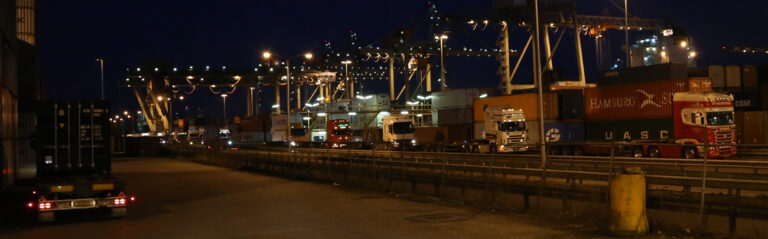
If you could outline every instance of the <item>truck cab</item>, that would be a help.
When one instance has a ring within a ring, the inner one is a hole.
[[[352,138],[352,131],[349,120],[345,119],[336,119],[334,120],[328,120],[326,124],[326,129],[327,141],[324,145],[328,148],[341,148],[350,146]]]
[[[527,141],[527,127],[525,119],[525,115],[522,109],[515,109],[506,106],[502,107],[489,107],[485,109],[485,139],[487,139],[490,145],[489,148],[491,152],[522,152],[528,150]]]
[[[290,126],[290,141],[298,145],[308,144],[310,141],[310,134],[309,130],[305,127],[303,123],[291,123]]]
[[[382,138],[383,141],[393,148],[400,149],[411,149],[415,148],[417,144],[414,133],[414,126],[409,117],[400,115],[395,116],[387,116],[383,117],[382,122],[383,131]]]
[[[705,150],[703,146],[689,147],[682,147],[682,151],[680,155],[685,158],[689,158],[704,157],[705,152],[709,158],[722,158],[736,156],[736,128],[734,119],[733,96],[719,93],[685,93],[674,93],[674,134],[675,142],[682,145],[689,144],[707,144],[714,145]]]

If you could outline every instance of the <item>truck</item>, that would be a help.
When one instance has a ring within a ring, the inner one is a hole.
[[[418,146],[414,133],[414,126],[409,116],[404,115],[391,115],[387,116],[384,116],[382,120],[382,140],[385,144],[385,149],[397,149],[399,150],[414,149]]]
[[[326,123],[326,132],[327,140],[323,143],[324,148],[341,148],[353,146],[351,144],[353,131],[351,129],[349,120],[345,119],[335,119],[333,120],[328,120]]]
[[[486,147],[490,153],[517,152],[523,152],[528,150],[528,141],[527,132],[528,130],[525,118],[525,114],[522,109],[515,109],[508,106],[500,107],[487,107],[484,109],[485,113],[484,128],[482,140],[474,140],[468,148],[473,152],[482,152]]]
[[[552,154],[610,154],[613,147],[618,150],[614,154],[638,157],[694,158],[708,157],[713,158],[726,158],[736,155],[736,128],[734,120],[733,95],[711,92],[710,82],[706,79],[694,78],[685,78],[631,83],[598,87],[585,90],[584,140],[576,144],[554,144],[549,147]],[[716,146],[705,147],[698,144],[713,144]]]
[[[46,101],[35,104],[35,131],[31,140],[35,164],[28,165],[34,173],[32,177],[20,179],[6,191],[2,198],[6,207],[5,212],[23,218],[31,218],[41,222],[54,220],[62,214],[81,211],[92,211],[105,213],[112,217],[124,217],[127,213],[127,205],[136,199],[126,191],[126,183],[113,176],[111,172],[110,129],[108,103],[103,101]]]

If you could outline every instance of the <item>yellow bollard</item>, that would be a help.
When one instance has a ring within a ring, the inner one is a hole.
[[[645,176],[640,167],[626,167],[622,174],[615,175],[610,182],[609,186],[610,194],[610,231],[612,235],[619,236],[639,236],[646,235],[649,229],[646,214],[646,183]]]

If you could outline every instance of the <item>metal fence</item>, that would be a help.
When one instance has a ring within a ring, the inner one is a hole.
[[[525,208],[529,208],[529,197],[546,198],[557,198],[604,203],[607,211],[608,193],[607,187],[614,174],[624,167],[641,167],[645,173],[648,184],[648,208],[699,213],[702,224],[706,224],[708,214],[728,216],[730,229],[735,231],[736,217],[763,219],[768,218],[768,203],[765,199],[768,194],[768,161],[749,159],[709,159],[705,156],[700,159],[627,157],[617,155],[616,150],[612,150],[609,155],[599,156],[553,155],[515,154],[482,154],[364,150],[342,149],[338,150],[303,148],[274,147],[246,150],[212,150],[199,147],[172,146],[180,155],[200,162],[322,180],[341,181],[354,184],[356,180],[385,181],[384,187],[391,191],[403,191],[406,184],[417,185],[434,185],[434,194],[439,196],[442,189],[449,187],[460,188],[462,195],[467,188],[488,192],[495,190],[502,192],[523,195]],[[610,144],[612,149],[629,146],[641,146],[646,144]],[[718,145],[695,145],[701,149]]]

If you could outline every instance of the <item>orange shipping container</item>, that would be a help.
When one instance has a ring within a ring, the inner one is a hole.
[[[485,114],[484,109],[487,107],[508,106],[517,109],[521,109],[524,111],[526,120],[538,120],[538,93],[527,93],[522,94],[510,95],[475,99],[474,104],[474,113],[473,111],[474,122],[484,122],[485,118]],[[545,120],[556,120],[558,117],[558,95],[554,92],[545,92],[543,96],[544,102],[544,110]]]
[[[687,92],[694,91],[696,87],[701,92],[711,92],[711,83],[706,80],[702,83],[702,78],[691,78],[689,79],[682,79],[659,81],[655,81],[608,86],[586,89],[585,94],[585,120],[590,121],[613,120],[648,119],[671,118],[673,113],[672,102],[674,93],[679,92]],[[702,89],[702,85],[709,85],[708,89]],[[698,83],[698,87],[691,86]]]

